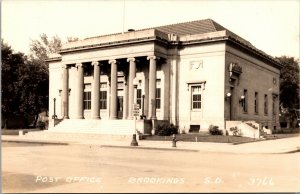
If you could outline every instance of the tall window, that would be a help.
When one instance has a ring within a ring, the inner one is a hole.
[[[161,107],[161,88],[156,88],[156,109],[160,109]]]
[[[248,111],[248,94],[247,89],[244,89],[244,92],[243,97],[244,95],[243,104],[243,111],[246,112]]]
[[[84,109],[86,110],[90,110],[91,108],[91,84],[84,84]]]
[[[100,86],[100,109],[107,109],[107,84],[105,83],[101,83]]]
[[[138,103],[141,110],[142,105],[141,107],[142,99],[142,89],[137,89],[137,105]]]
[[[265,95],[264,98],[264,114],[267,115],[268,113],[268,95]]]
[[[258,92],[255,92],[254,101],[254,110],[257,115],[258,113]]]
[[[273,115],[276,115],[275,102],[276,98],[274,97],[273,96],[272,105],[272,111]]]
[[[156,82],[156,109],[160,109],[161,107],[161,79],[157,79]]]
[[[201,95],[201,86],[192,86],[191,90],[192,92],[192,109],[194,110],[201,109],[201,100],[202,102]]]

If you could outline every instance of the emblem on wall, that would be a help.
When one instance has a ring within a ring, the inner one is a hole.
[[[201,61],[191,61],[190,64],[190,69],[193,70],[194,69],[195,70],[203,68],[203,60],[199,60]]]

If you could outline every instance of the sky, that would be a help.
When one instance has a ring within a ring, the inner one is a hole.
[[[210,18],[245,39],[249,41],[256,47],[272,56],[280,56],[284,55],[299,58],[299,18],[300,0],[294,0],[210,0],[126,0],[47,0],[2,0],[1,5],[1,38],[15,50],[28,54],[30,42],[39,38],[40,34],[44,33],[51,37],[56,35],[65,40],[70,36],[82,39],[89,37],[121,32],[130,29],[140,29]]]

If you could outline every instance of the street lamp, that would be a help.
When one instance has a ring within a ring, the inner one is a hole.
[[[245,96],[243,94],[240,98],[240,102],[242,102],[245,98]]]
[[[56,119],[57,118],[56,111],[56,98],[53,98],[54,104],[54,115],[52,115],[52,119]]]
[[[225,99],[228,100],[229,100],[229,114],[230,112],[229,116],[229,120],[231,120],[232,116],[231,109],[231,95],[232,95],[229,91],[226,95]]]
[[[145,98],[145,94],[143,94],[142,97],[142,113],[141,118],[143,119],[147,117],[144,115],[144,106]]]
[[[230,98],[232,94],[229,92],[228,92],[225,97],[225,100],[231,99]]]

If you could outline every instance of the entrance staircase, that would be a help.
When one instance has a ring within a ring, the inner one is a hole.
[[[101,142],[114,140],[121,141],[123,140],[130,141],[134,132],[134,120],[106,120],[72,119],[64,119],[54,127],[49,127],[48,130],[33,132],[26,133],[23,138],[28,138],[40,140],[51,140],[73,142],[81,142],[79,141],[94,142],[101,141]]]
[[[83,133],[88,133],[101,134],[122,135],[132,135],[134,132],[134,121],[132,120],[105,120],[73,119],[65,119],[57,125],[48,129],[49,131],[58,132],[62,132]]]
[[[260,124],[255,121],[230,121],[226,123],[227,129],[229,132],[231,127],[236,127],[238,128],[240,132],[240,136],[248,137],[258,139],[266,138],[267,135],[272,133],[271,132],[271,131],[262,126],[260,126]]]

